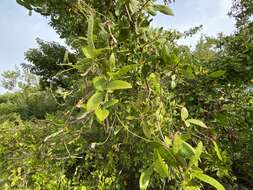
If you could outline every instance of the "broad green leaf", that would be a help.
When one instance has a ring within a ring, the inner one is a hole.
[[[221,185],[218,181],[211,177],[202,173],[198,172],[194,172],[192,175],[193,177],[198,179],[213,186],[214,187],[218,190],[225,190],[225,189],[222,184]]]
[[[87,111],[93,111],[97,109],[103,101],[104,97],[104,93],[100,92],[97,91],[95,94],[90,97],[87,103]]]
[[[140,190],[146,190],[149,184],[150,180],[150,178],[153,172],[153,168],[151,168],[153,167],[149,168],[145,170],[142,172],[139,180],[139,184]]]
[[[218,71],[213,72],[208,75],[209,77],[214,78],[218,78],[222,77],[225,73],[226,72],[222,70],[218,70]]]
[[[169,176],[169,173],[168,166],[164,161],[160,154],[159,153],[157,149],[155,152],[156,156],[156,160],[154,162],[154,169],[161,177],[165,178]]]
[[[108,90],[112,90],[127,89],[132,88],[132,85],[130,83],[120,80],[116,80],[109,82],[106,88]]]
[[[163,5],[157,4],[153,6],[155,7],[154,8],[155,10],[167,15],[174,16],[173,12],[167,5]]]
[[[93,80],[93,84],[96,89],[100,91],[104,91],[106,89],[107,81],[105,77],[103,76],[97,76],[99,77],[95,77]]]
[[[168,164],[172,166],[176,166],[177,162],[177,160],[174,155],[171,149],[164,146],[160,146],[160,147],[156,149],[160,152],[159,153],[166,162]]]
[[[194,124],[201,127],[205,128],[209,128],[205,125],[206,124],[201,121],[196,119],[189,119],[187,120],[186,121],[192,124]]]
[[[184,121],[188,118],[189,114],[187,109],[184,107],[181,109],[181,117],[182,121]]]
[[[95,111],[95,113],[99,121],[103,122],[108,116],[109,115],[109,111],[105,109],[103,109],[99,107],[99,109],[98,107]]]
[[[221,155],[220,150],[216,142],[214,141],[212,141],[214,145],[214,149],[218,158],[222,161],[223,160]]]
[[[108,108],[118,103],[120,101],[117,99],[112,99],[104,103],[103,108]]]

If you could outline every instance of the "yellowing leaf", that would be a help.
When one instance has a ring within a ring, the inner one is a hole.
[[[87,58],[91,59],[92,57],[92,56],[88,48],[89,47],[86,47],[82,48],[82,51],[86,58]]]
[[[194,124],[201,127],[205,128],[209,128],[201,121],[196,119],[190,119],[186,120],[186,121],[192,124]]]
[[[149,169],[144,170],[141,174],[139,181],[139,184],[140,190],[146,190],[149,184],[150,180],[150,178],[153,172],[152,168],[147,168]]]
[[[104,97],[104,94],[101,92],[96,92],[95,94],[90,97],[87,103],[87,111],[93,111],[97,109],[103,101]]]
[[[125,89],[132,88],[132,85],[130,83],[120,80],[116,80],[109,82],[106,88],[108,90],[114,90]]]
[[[108,116],[109,115],[109,111],[105,109],[99,108],[98,107],[95,111],[95,113],[99,121],[103,122]]]
[[[184,121],[188,118],[189,114],[187,109],[184,107],[181,109],[181,119]]]
[[[171,139],[168,137],[166,135],[164,140],[166,145],[170,146],[172,143]]]

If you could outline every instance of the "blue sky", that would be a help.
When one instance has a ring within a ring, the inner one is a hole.
[[[1,25],[0,34],[0,73],[6,70],[14,69],[16,64],[17,65],[24,62],[24,52],[31,48],[36,47],[36,43],[35,39],[38,37],[47,41],[59,41],[63,43],[53,29],[49,27],[47,19],[35,13],[30,16],[28,15],[28,11],[24,8],[18,5],[15,0],[0,0],[0,27]],[[174,17],[170,17],[159,14],[154,18],[153,26],[162,26],[169,29],[176,29],[180,31],[184,31],[192,27],[202,24],[204,25],[202,33],[213,36],[218,33],[221,32],[228,34],[232,33],[234,29],[233,24],[233,20],[226,15],[231,5],[231,0],[178,0],[173,4],[171,6],[174,11],[175,15]],[[201,34],[199,34],[190,39],[183,40],[179,43],[191,44],[195,44]],[[1,92],[4,89],[0,89]]]

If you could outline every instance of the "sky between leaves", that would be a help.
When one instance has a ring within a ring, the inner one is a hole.
[[[0,34],[0,74],[4,71],[13,69],[21,63],[25,62],[24,59],[24,52],[31,48],[37,47],[35,39],[38,37],[47,41],[56,41],[62,44],[65,43],[58,36],[53,29],[49,27],[47,19],[35,13],[30,16],[28,15],[28,11],[24,8],[18,5],[15,0],[0,0],[0,27],[1,25]],[[203,24],[203,28],[202,33],[213,36],[220,32],[227,34],[233,33],[234,27],[234,23],[233,19],[228,17],[227,14],[231,6],[231,0],[177,0],[171,6],[175,14],[174,18],[159,14],[153,19],[152,25],[166,28],[167,29],[176,29],[180,31],[188,30],[189,28]],[[201,34],[200,33],[191,38],[179,41],[181,43],[191,45],[195,45]],[[0,93],[4,91],[0,86]],[[161,3],[161,0],[157,1]]]

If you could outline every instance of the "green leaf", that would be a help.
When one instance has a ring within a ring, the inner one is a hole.
[[[109,59],[110,69],[111,67],[111,69],[115,67],[116,59],[114,53],[112,53]]]
[[[138,66],[138,64],[133,64],[125,66],[124,66],[121,68],[116,72],[107,72],[107,73],[111,78],[115,79],[120,77],[124,75],[128,72],[132,70]]]
[[[189,114],[187,109],[184,107],[181,109],[181,117],[182,121],[184,121],[188,118]]]
[[[160,154],[159,153],[157,149],[155,152],[156,161],[155,159],[154,165],[154,169],[161,177],[165,178],[169,176],[169,173],[168,166],[164,161]]]
[[[172,143],[171,139],[167,136],[166,135],[164,140],[166,145],[170,146]]]
[[[97,109],[103,101],[104,97],[104,93],[100,92],[97,91],[95,94],[90,97],[87,103],[87,111],[93,111]]]
[[[195,149],[195,154],[196,155],[192,156],[191,160],[190,158],[189,167],[192,167],[194,165],[198,167],[198,160],[199,160],[203,150],[203,143],[201,142],[200,141]]]
[[[83,46],[82,51],[86,58],[91,59],[92,59],[92,57],[91,53],[88,48],[89,47],[84,47]]]
[[[118,103],[120,101],[117,99],[112,99],[104,103],[103,108],[108,108]]]
[[[193,147],[188,143],[182,140],[182,146],[180,150],[180,153],[184,156],[188,158],[193,157],[191,156],[195,155],[195,151]]]
[[[151,167],[147,169],[142,172],[139,180],[139,184],[140,190],[146,190],[149,184],[150,180],[150,178],[153,172],[153,168]]]
[[[182,146],[182,139],[181,138],[177,133],[174,138],[173,145],[172,150],[173,148],[173,153],[176,154],[179,152]]]
[[[105,109],[99,108],[98,107],[95,111],[95,113],[99,121],[103,122],[108,116],[109,115],[109,111]]]
[[[144,134],[147,138],[151,138],[152,132],[150,128],[150,126],[143,124],[145,125],[142,125],[143,132]]]
[[[167,15],[174,16],[173,12],[167,5],[163,5],[157,4],[153,6],[155,7],[154,8],[155,10]]]
[[[212,141],[214,145],[214,149],[218,158],[222,161],[223,160],[221,155],[220,150],[216,142],[214,141]]]
[[[109,82],[106,88],[108,90],[112,90],[127,89],[132,88],[132,85],[130,83],[120,80],[116,80]]]
[[[106,89],[107,81],[105,77],[103,76],[97,76],[99,77],[95,77],[93,80],[93,84],[96,89],[100,91],[104,91]]]
[[[176,87],[176,83],[173,79],[173,81],[171,81],[171,89],[175,89]]]
[[[162,47],[161,55],[163,60],[166,64],[169,63],[170,57],[170,53],[169,49],[167,45],[164,45],[163,49]]]
[[[166,162],[168,164],[172,166],[176,166],[177,164],[177,160],[174,155],[171,149],[168,148],[164,146],[160,146],[157,150],[159,151],[159,153]]]
[[[222,184],[221,185],[218,181],[211,177],[202,173],[198,172],[194,172],[193,175],[193,177],[198,179],[213,186],[214,187],[218,190],[225,190],[225,189]]]
[[[91,14],[88,19],[88,28],[87,33],[88,47],[90,52],[93,58],[93,52],[95,49],[94,40],[93,42],[93,37],[94,21],[94,16]]]
[[[225,72],[226,71],[220,70],[213,72],[208,75],[209,77],[214,78],[219,78],[223,76],[224,76]]]
[[[205,128],[209,128],[201,121],[196,119],[190,119],[186,120],[186,121],[192,124],[194,124],[201,127]]]

